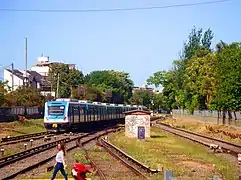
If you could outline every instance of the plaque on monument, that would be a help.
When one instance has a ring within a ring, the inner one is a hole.
[[[138,129],[138,139],[145,139],[145,127],[141,126],[139,126]]]

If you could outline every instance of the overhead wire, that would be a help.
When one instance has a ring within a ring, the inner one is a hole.
[[[128,8],[122,8],[104,9],[22,9],[4,8],[0,8],[0,11],[20,12],[74,12],[78,13],[91,12],[106,12],[125,11],[131,11],[148,10],[159,9],[174,8],[183,7],[194,6],[210,4],[224,3],[225,2],[232,1],[230,0],[213,0],[215,1],[210,1],[191,3],[181,4],[177,4],[161,6],[142,7]]]

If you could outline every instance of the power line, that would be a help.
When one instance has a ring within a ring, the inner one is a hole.
[[[1,8],[0,11],[4,11],[21,12],[78,12],[82,13],[87,12],[104,12],[123,11],[129,11],[148,10],[159,9],[174,8],[181,7],[194,6],[210,4],[214,4],[226,2],[230,1],[232,0],[217,0],[215,1],[210,1],[193,3],[183,4],[178,4],[162,6],[143,7],[129,8],[123,8],[105,9],[65,9],[58,9],[60,10],[54,9],[9,9]]]

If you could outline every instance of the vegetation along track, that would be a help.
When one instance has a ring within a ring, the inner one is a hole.
[[[98,143],[110,154],[115,158],[118,160],[131,171],[132,171],[132,175],[134,173],[138,178],[136,179],[141,179],[139,178],[145,179],[149,179],[151,174],[157,173],[160,171],[152,169],[149,167],[143,164],[127,154],[123,151],[107,141],[105,139],[101,138],[102,139],[98,139]]]
[[[238,154],[241,153],[241,146],[239,145],[224,141],[220,139],[215,138],[203,135],[193,132],[185,130],[172,127],[169,125],[162,123],[154,121],[153,124],[157,127],[168,132],[182,137],[193,141],[199,143],[200,143],[213,149],[218,151],[219,152],[224,152],[229,153],[237,157]]]
[[[2,177],[2,179],[11,179],[15,177],[20,174],[27,172],[32,169],[38,167],[43,164],[55,157],[56,153],[56,146],[59,142],[63,141],[66,143],[67,149],[68,151],[73,149],[77,147],[76,140],[81,139],[87,137],[93,138],[95,139],[99,132],[90,132],[92,133],[80,134],[68,134],[68,137],[49,143],[41,146],[30,149],[24,152],[23,152],[13,155],[11,159],[6,159],[0,163],[0,177]],[[107,131],[104,131],[104,133],[108,133],[108,129]]]
[[[110,156],[108,149],[102,148],[98,148],[94,150],[90,150],[93,148],[87,149],[85,149],[84,146],[85,143],[82,142],[79,144],[81,148],[82,146],[85,153],[86,158],[97,173],[100,179],[104,180],[111,179],[126,179],[124,180],[131,179],[143,179],[142,173],[140,172],[130,165],[123,164],[122,158],[118,159],[113,152]],[[91,178],[95,179],[95,176]]]

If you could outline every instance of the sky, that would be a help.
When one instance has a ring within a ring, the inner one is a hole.
[[[221,40],[228,43],[235,41],[240,41],[241,23],[240,24],[241,10],[241,0],[230,0],[232,1],[222,3],[188,7],[131,11],[105,12],[66,13],[40,12],[22,12],[0,11],[0,65],[7,66],[13,62],[15,67],[19,69],[25,69],[25,60],[24,47],[25,37],[28,37],[28,69],[36,62],[36,58],[42,54],[49,56],[51,61],[61,61],[67,63],[77,64],[78,69],[83,71],[85,74],[95,70],[113,69],[119,71],[124,71],[129,73],[131,78],[136,86],[141,86],[145,84],[147,78],[157,71],[170,69],[172,66],[172,61],[178,58],[179,53],[191,30],[195,26],[205,30],[209,28],[213,29],[214,35],[213,46]],[[198,2],[205,2],[201,0],[125,0],[120,1],[108,0],[36,0],[0,0],[0,9],[8,8],[17,9],[97,9],[130,8],[171,5]]]

